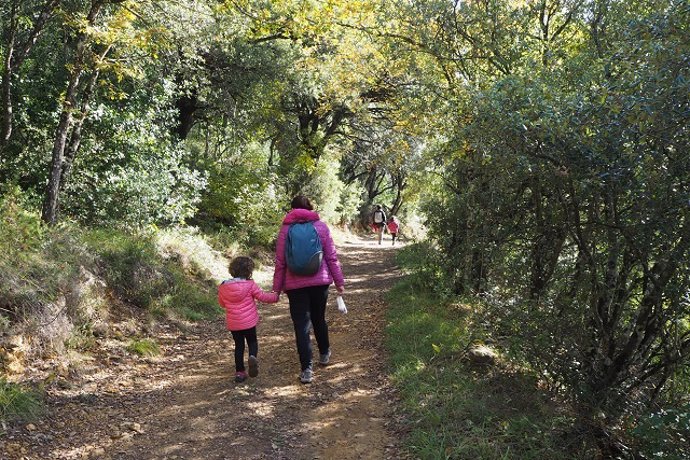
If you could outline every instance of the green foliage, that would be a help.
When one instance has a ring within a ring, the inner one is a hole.
[[[440,297],[448,297],[450,293],[447,287],[449,283],[449,276],[447,272],[442,269],[442,255],[437,247],[431,241],[426,241],[415,244],[406,247],[397,254],[397,260],[400,265],[415,275],[415,279],[422,289],[429,292],[433,292]]]
[[[94,115],[99,122],[89,127],[93,134],[82,142],[82,148],[100,152],[97,156],[85,155],[76,158],[73,172],[66,187],[63,207],[65,212],[90,225],[113,225],[140,228],[152,223],[180,223],[194,214],[201,190],[206,186],[206,174],[191,167],[188,161],[188,153],[175,143],[168,126],[173,115],[166,106],[169,102],[170,95],[164,92],[164,87],[153,85],[149,91],[137,90],[124,102],[117,104],[101,104]]]
[[[12,419],[29,419],[33,418],[42,412],[43,406],[41,399],[35,391],[28,390],[17,384],[7,382],[4,378],[0,378],[0,420],[6,421]]]
[[[223,245],[220,250],[213,248],[214,237],[193,227],[171,227],[156,230],[156,243],[159,251],[164,260],[178,263],[185,272],[200,278],[215,279],[225,279],[227,274],[227,261],[222,254],[229,248]]]
[[[278,193],[272,179],[276,179],[261,162],[264,154],[258,147],[249,146],[236,159],[227,163],[218,163],[212,166],[209,181],[209,186],[199,205],[199,215],[205,217],[208,223],[216,227],[225,226],[235,237],[240,245],[268,247],[275,238],[287,199]]]
[[[690,405],[686,405],[676,409],[669,409],[661,410],[655,413],[649,414],[638,420],[635,427],[631,433],[639,445],[642,453],[648,458],[661,458],[671,460],[687,459],[690,455],[690,449],[687,442],[690,437]]]
[[[172,316],[192,321],[216,317],[220,314],[216,297],[216,280],[224,277],[226,268],[201,236],[191,231],[170,230],[141,234],[128,234],[118,230],[106,229],[85,231],[73,224],[65,223],[50,227],[44,225],[38,215],[24,209],[22,196],[14,192],[3,195],[0,204],[0,332],[18,334],[29,331],[37,348],[64,342],[67,347],[84,351],[94,348],[95,339],[91,331],[92,321],[106,305],[99,289],[83,289],[84,273],[104,279],[110,292],[120,299],[162,316]],[[213,269],[211,274],[205,267]]]
[[[340,198],[334,212],[339,216],[340,223],[346,223],[352,220],[352,217],[357,215],[359,210],[362,206],[362,198],[364,194],[363,187],[357,183],[352,183],[343,187],[340,194]]]
[[[178,314],[187,319],[194,320],[217,316],[218,312],[214,281],[210,279],[207,272],[194,272],[193,266],[188,267],[193,271],[187,271],[180,263],[178,258],[164,258],[158,248],[156,241],[156,234],[140,234],[133,236],[114,230],[96,230],[89,233],[89,244],[99,257],[101,270],[106,281],[120,299],[156,314]]]
[[[392,380],[399,389],[410,432],[407,443],[415,458],[429,459],[448,458],[484,458],[539,459],[592,458],[591,448],[580,440],[570,439],[565,442],[561,436],[572,426],[573,420],[554,408],[548,394],[539,393],[535,377],[514,370],[475,368],[462,360],[462,352],[475,338],[477,317],[471,306],[440,295],[430,289],[428,279],[423,272],[410,275],[389,292],[388,299],[391,306],[387,316],[386,345],[390,352]],[[408,247],[404,249],[400,260],[405,268],[412,270],[421,267],[416,257],[423,248]]]
[[[217,298],[215,288],[215,283],[208,281],[204,283],[194,282],[189,279],[189,275],[178,272],[174,273],[174,285],[170,288],[168,293],[157,298],[151,308],[153,313],[167,315],[173,314],[189,321],[197,321],[208,319],[217,318],[220,313],[217,303]]]
[[[158,344],[154,341],[150,339],[135,339],[130,342],[127,347],[128,351],[137,355],[147,357],[154,357],[160,355],[160,348]]]
[[[38,214],[26,210],[23,196],[15,189],[0,197],[0,316],[11,322],[26,321],[40,323],[43,319],[43,305],[55,302],[62,291],[63,293],[78,275],[80,266],[91,266],[92,260],[84,247],[79,229],[69,224],[48,228],[42,222]]]
[[[96,338],[93,334],[90,323],[84,323],[79,327],[75,328],[72,332],[70,336],[65,342],[65,347],[83,352],[93,350],[97,344]]]
[[[84,17],[90,4],[73,2],[62,6],[59,14],[51,15],[24,65],[15,71],[14,98],[23,102],[15,107],[13,135],[6,145],[0,145],[7,153],[0,156],[0,183],[15,181],[31,196],[33,205],[40,203],[44,190],[57,123],[65,93],[65,84],[71,72],[76,71],[74,40],[65,41],[65,30],[72,34],[83,33],[88,37],[85,45],[88,50],[77,91],[72,125],[66,132],[68,144],[60,194],[62,218],[71,217],[89,224],[118,224],[122,226],[140,227],[152,222],[181,222],[193,213],[200,189],[204,187],[204,173],[190,167],[189,155],[175,140],[172,133],[175,122],[175,86],[167,77],[169,69],[157,58],[168,45],[162,25],[151,13],[149,2],[112,5],[101,9],[97,27],[87,27]],[[3,15],[2,30],[10,26]]]
[[[94,25],[87,24],[88,2],[61,4],[60,14],[50,16],[22,67],[9,71],[14,104],[0,107],[0,116],[13,110],[14,129],[0,156],[0,184],[18,182],[36,208],[42,200],[56,138],[56,129],[66,96],[66,83],[71,76],[80,76],[80,83],[69,97],[73,116],[70,126],[59,131],[68,137],[60,193],[60,219],[72,218],[86,224],[141,228],[151,223],[180,223],[194,216],[197,221],[231,225],[239,238],[250,244],[269,245],[275,231],[258,216],[277,217],[292,194],[309,189],[328,220],[354,220],[351,205],[336,212],[341,185],[336,178],[341,156],[368,125],[385,126],[379,130],[384,139],[394,123],[370,116],[393,93],[385,76],[391,71],[390,60],[381,54],[372,36],[354,28],[335,27],[353,20],[376,26],[373,14],[379,10],[372,2],[307,4],[292,1],[273,3],[164,2],[139,2],[109,5],[101,9]],[[38,2],[16,2],[21,20],[20,38],[24,39]],[[386,188],[405,155],[398,155],[376,190]],[[0,26],[4,37],[12,36],[11,8],[7,7]],[[85,54],[80,66],[76,37],[84,38]],[[75,40],[64,41],[64,30]]]
[[[90,244],[93,250],[97,251],[102,261],[102,269],[108,285],[112,287],[118,297],[127,302],[142,308],[149,308],[156,298],[163,296],[172,284],[171,274],[164,270],[164,264],[158,255],[152,236],[148,235],[143,235],[132,237],[120,232],[112,230],[101,230],[91,232],[89,236]]]
[[[689,164],[688,114],[687,22],[690,11],[682,2],[662,2],[667,6],[651,12],[632,5],[615,2],[615,13],[607,16],[606,45],[586,40],[586,14],[569,23],[574,35],[566,42],[541,40],[540,49],[523,49],[517,54],[505,54],[510,42],[494,42],[492,69],[471,69],[481,85],[457,83],[458,99],[453,104],[463,119],[430,147],[433,160],[444,167],[436,189],[426,200],[429,228],[441,254],[440,268],[451,277],[449,285],[455,293],[480,293],[487,304],[496,336],[506,337],[512,353],[575,403],[583,419],[595,425],[602,411],[611,427],[628,411],[635,413],[671,388],[669,377],[687,364],[690,354],[685,325],[690,268],[686,255],[690,247],[687,229]],[[539,11],[513,6],[526,20],[515,24],[503,16],[501,26],[525,37]],[[459,15],[474,18],[471,8]]]
[[[41,225],[37,213],[47,180],[56,133],[67,135],[68,149],[60,198],[60,220],[131,229],[191,220],[212,232],[219,250],[231,252],[240,247],[270,247],[290,197],[300,191],[310,194],[325,220],[343,222],[367,218],[372,203],[380,203],[403,217],[421,196],[432,243],[407,258],[424,259],[418,286],[440,294],[481,295],[493,330],[514,357],[575,404],[584,420],[598,425],[603,411],[608,427],[658,401],[677,403],[687,397],[688,332],[687,299],[690,280],[688,222],[689,170],[688,49],[689,5],[679,0],[635,1],[450,2],[446,0],[406,2],[280,0],[273,2],[164,0],[108,4],[93,27],[84,23],[89,2],[66,2],[49,18],[21,66],[1,72],[12,93],[0,106],[0,122],[14,113],[12,136],[0,140],[0,183],[6,197],[0,200],[0,325],[31,314],[30,306],[53,303],[81,265],[94,265],[80,229],[69,223],[52,229]],[[153,312],[196,318],[216,312],[210,277],[178,249],[166,255],[157,237],[98,230],[87,236],[113,293]],[[13,1],[0,4],[0,57],[7,57],[10,37],[16,37],[16,56],[29,41],[42,1]],[[64,110],[66,82],[75,71],[81,79],[68,112]],[[83,71],[77,67],[76,37],[85,33]],[[66,133],[56,130],[61,112],[75,117]],[[448,345],[431,343],[439,356]],[[445,443],[435,430],[426,435]],[[462,456],[454,450],[437,455]]]
[[[303,185],[301,192],[309,196],[322,219],[329,222],[337,222],[349,217],[339,214],[337,210],[342,203],[340,199],[345,190],[344,185],[338,177],[338,161],[333,158],[329,155],[325,155],[320,160],[314,171],[309,182]]]
[[[26,211],[21,192],[18,187],[11,187],[1,193],[0,198],[0,216],[2,223],[0,230],[0,241],[3,257],[10,259],[17,257],[24,257],[29,253],[39,248],[45,234],[45,229],[37,215]]]

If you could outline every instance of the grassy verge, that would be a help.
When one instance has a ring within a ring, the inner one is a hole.
[[[204,237],[189,229],[169,229],[132,233],[114,229],[88,229],[69,223],[53,227],[44,226],[36,212],[27,211],[20,195],[15,191],[0,197],[0,306],[0,333],[9,331],[15,324],[46,316],[45,324],[56,316],[55,312],[43,312],[47,306],[59,303],[62,296],[69,298],[82,275],[82,269],[104,280],[109,291],[122,301],[150,311],[153,315],[176,316],[190,321],[219,316],[220,310],[217,305],[215,289],[225,263],[216,251],[212,250]],[[75,324],[84,325],[91,315],[85,318],[78,318],[83,312],[72,311],[78,306],[70,305],[67,312]]]
[[[17,419],[31,419],[38,415],[43,409],[43,405],[39,396],[36,392],[24,388],[14,383],[10,383],[3,379],[0,379],[0,420]]]
[[[139,321],[144,315],[152,318],[171,318],[180,322],[220,317],[222,312],[217,303],[217,284],[227,270],[223,257],[211,248],[206,238],[193,229],[152,229],[146,232],[128,232],[116,229],[88,229],[71,222],[49,227],[43,224],[37,212],[28,210],[20,193],[14,191],[3,194],[0,190],[0,377],[12,381],[32,380],[32,362],[54,354],[63,355],[65,348],[87,353],[98,347],[99,337],[105,337],[111,329],[109,321],[129,321],[121,315],[135,314]],[[23,398],[21,388],[2,383],[0,406],[0,416],[22,413],[22,407],[29,408],[31,399]],[[150,354],[154,350],[140,343],[131,350],[135,353]],[[141,311],[131,308],[118,309],[123,304],[136,307]]]
[[[131,341],[129,345],[127,346],[127,350],[131,352],[140,356],[150,357],[154,357],[160,355],[160,348],[158,344],[154,341],[150,339],[136,339]]]
[[[476,339],[480,326],[474,323],[473,307],[443,297],[429,288],[427,274],[410,274],[389,293],[389,309],[386,341],[391,356],[392,378],[399,390],[409,426],[408,446],[414,456],[421,459],[541,459],[592,458],[586,447],[579,445],[579,441],[566,434],[572,421],[539,387],[535,378],[504,361],[492,367],[475,367],[464,359],[464,349]],[[404,253],[402,260],[421,260]]]
[[[120,300],[150,311],[155,316],[174,316],[193,321],[216,317],[220,314],[216,299],[215,286],[216,282],[211,274],[203,269],[200,262],[196,261],[184,252],[184,244],[175,245],[175,241],[169,232],[165,233],[165,248],[159,248],[159,234],[131,236],[119,231],[107,229],[93,230],[88,233],[88,245],[98,256],[101,274]]]

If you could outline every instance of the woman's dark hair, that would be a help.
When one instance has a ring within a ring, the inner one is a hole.
[[[292,199],[291,204],[291,209],[300,209],[313,210],[313,207],[310,201],[306,196],[302,195],[297,195]]]
[[[230,263],[229,268],[230,273],[233,277],[238,278],[251,279],[254,268],[254,263],[252,259],[244,256],[234,258]]]

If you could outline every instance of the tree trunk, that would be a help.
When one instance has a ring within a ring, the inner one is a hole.
[[[473,249],[471,253],[470,279],[470,283],[474,292],[475,293],[480,295],[485,293],[486,281],[487,276],[484,255],[479,249]]]
[[[2,111],[0,118],[0,151],[8,143],[12,133],[13,127],[12,79],[28,56],[51,16],[62,0],[47,0],[32,29],[24,43],[17,43],[18,19],[18,8],[16,0],[12,3],[12,7],[9,28],[7,34],[7,50],[3,64],[2,83],[0,87],[2,93],[1,97]]]
[[[12,103],[11,84],[11,73],[7,61],[11,60],[13,50],[10,47],[8,54],[2,77],[2,113],[0,131],[0,148],[4,147],[8,142],[12,133],[13,107]]]
[[[58,197],[61,183],[65,150],[67,142],[68,133],[71,127],[73,118],[72,113],[72,107],[75,100],[76,87],[78,84],[82,69],[75,65],[75,67],[72,73],[59,123],[56,131],[52,154],[51,168],[48,182],[45,193],[42,214],[43,221],[49,224],[55,224],[57,219]]]
[[[195,113],[198,108],[198,98],[195,91],[190,95],[181,96],[177,101],[176,104],[178,111],[178,118],[177,135],[180,140],[185,140],[193,127],[195,122]]]
[[[593,3],[590,26],[590,33],[599,57],[603,57],[605,48],[606,32],[606,23],[609,7],[609,0],[598,0]]]
[[[12,131],[13,108],[11,91],[12,85],[13,61],[14,56],[17,24],[17,12],[16,3],[13,3],[9,26],[6,53],[3,64],[2,83],[2,116],[0,122],[0,148],[4,148],[10,138]]]
[[[79,117],[74,119],[74,124],[62,167],[61,190],[66,182],[69,178],[74,160],[81,144],[81,135],[84,122],[88,114],[90,101],[100,72],[96,69],[92,74],[90,79],[82,96]],[[109,49],[100,58],[104,58]]]
[[[49,179],[45,192],[42,213],[42,220],[50,225],[55,224],[57,219],[58,201],[61,184],[67,139],[73,123],[73,113],[77,104],[77,93],[84,66],[84,58],[87,41],[87,35],[81,32],[77,39],[75,57],[59,121],[55,134]],[[91,6],[87,19],[90,26],[94,24],[96,18],[103,4],[99,1],[95,1]]]

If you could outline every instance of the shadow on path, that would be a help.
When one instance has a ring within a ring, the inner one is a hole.
[[[285,294],[277,305],[261,305],[262,321],[259,327],[260,376],[238,385],[233,382],[232,341],[221,320],[200,323],[182,334],[174,328],[162,328],[156,339],[162,345],[163,357],[125,361],[111,360],[110,365],[89,375],[78,388],[51,391],[49,401],[50,413],[35,431],[27,432],[22,426],[0,439],[2,458],[22,458],[187,459],[403,459],[391,420],[393,397],[385,375],[385,357],[382,346],[385,323],[383,295],[395,282],[399,275],[394,266],[394,249],[378,245],[372,240],[351,239],[338,248],[347,282],[345,299],[350,313],[343,315],[336,310],[334,288],[331,292],[328,314],[333,355],[330,367],[316,367],[314,383],[303,386],[298,380],[299,365]]]

